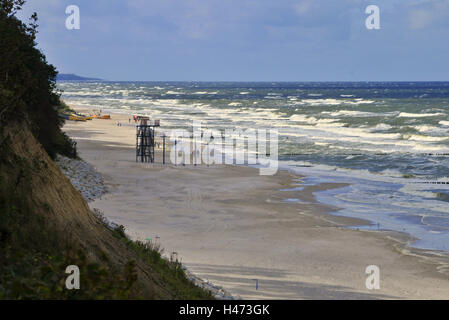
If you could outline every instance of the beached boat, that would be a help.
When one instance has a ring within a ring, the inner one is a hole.
[[[74,115],[73,114],[69,116],[68,120],[75,121],[87,121],[87,119],[86,118],[82,116]]]
[[[90,120],[93,118],[89,116],[80,115],[76,114],[60,114],[60,117],[66,120],[75,121],[85,121]]]
[[[86,120],[91,120],[94,118],[90,115],[84,115],[82,114],[78,116],[84,117]]]
[[[111,119],[111,116],[109,115],[102,115],[101,114],[100,119]]]

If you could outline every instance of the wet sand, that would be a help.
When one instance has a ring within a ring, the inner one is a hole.
[[[314,192],[345,186],[339,182],[306,187],[301,191],[280,191],[284,189],[296,187],[302,178],[282,170],[273,176],[260,176],[257,169],[238,166],[216,165],[184,166],[162,165],[159,152],[155,164],[135,163],[135,128],[128,126],[117,126],[117,121],[128,124],[128,116],[113,114],[111,120],[94,120],[86,122],[67,122],[63,130],[77,141],[80,156],[95,166],[103,176],[110,193],[93,202],[89,206],[102,210],[107,218],[126,227],[127,233],[135,239],[151,238],[161,244],[167,254],[174,252],[190,270],[203,279],[208,280],[245,299],[382,299],[405,298],[420,299],[449,298],[449,261],[445,253],[428,252],[407,248],[406,243],[411,240],[407,235],[382,231],[363,231],[348,229],[347,226],[366,224],[366,221],[331,215],[336,209],[315,202]],[[365,270],[368,265],[377,265],[380,269],[380,290],[368,290],[365,285],[366,277]],[[285,202],[288,198],[300,199],[300,202]],[[254,279],[258,279],[258,290]]]

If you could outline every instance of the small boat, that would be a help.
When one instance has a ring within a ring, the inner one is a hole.
[[[87,121],[87,119],[86,118],[82,116],[74,115],[73,114],[69,116],[68,120],[75,121]]]
[[[90,115],[82,114],[76,114],[77,116],[82,117],[86,120],[91,120],[94,118]]]
[[[111,119],[111,116],[109,115],[102,115],[101,114],[100,119]]]

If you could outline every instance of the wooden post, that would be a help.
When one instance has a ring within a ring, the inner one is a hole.
[[[175,140],[175,166],[177,166],[177,155],[178,157],[177,150],[177,140]]]
[[[194,151],[194,166],[197,166],[197,142],[195,138],[196,137],[193,137]]]
[[[165,137],[166,139],[165,132],[162,137],[163,139],[163,164],[165,164]]]

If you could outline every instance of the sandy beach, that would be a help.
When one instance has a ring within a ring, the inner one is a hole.
[[[128,115],[112,114],[112,120],[95,120],[84,122],[67,122],[63,130],[77,142],[80,157],[93,165],[102,174],[109,192],[100,199],[90,203],[90,207],[100,209],[108,219],[125,226],[127,233],[135,239],[158,241],[168,254],[175,253],[190,270],[201,278],[223,287],[234,295],[248,299],[449,299],[449,259],[445,253],[431,252],[408,248],[407,243],[411,240],[407,235],[383,231],[354,230],[346,227],[366,224],[365,221],[331,215],[337,209],[316,202],[313,192],[345,186],[339,182],[306,187],[301,191],[282,191],[296,186],[302,178],[282,170],[273,176],[260,176],[257,169],[239,166],[217,165],[184,166],[162,165],[159,153],[154,164],[135,163],[135,128],[131,126],[117,126],[117,122],[128,123]],[[370,265],[377,265],[380,269],[380,290],[368,290],[365,285],[367,275],[364,270]],[[299,198],[301,203],[285,202],[288,198]]]

